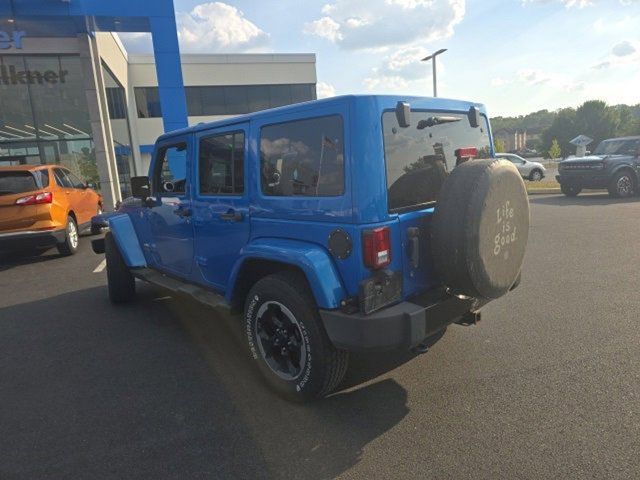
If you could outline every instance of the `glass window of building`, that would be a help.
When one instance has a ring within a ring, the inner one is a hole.
[[[2,114],[0,121],[0,165],[35,165],[45,163],[63,165],[83,180],[97,181],[97,172],[81,60],[77,55],[0,55],[0,110]],[[19,78],[25,81],[12,80]]]
[[[135,87],[134,90],[135,99],[139,118],[157,118],[162,117],[162,112],[160,102],[158,87]]]
[[[126,105],[126,93],[123,87],[110,70],[103,64],[103,77],[105,82],[111,129],[114,146],[120,191],[122,198],[126,198],[131,196],[131,176],[135,174],[135,164],[132,152],[131,130]]]
[[[198,116],[238,115],[316,99],[315,84],[284,84],[282,85],[252,85],[230,86],[185,86],[188,116]],[[139,118],[161,117],[157,87],[141,87],[135,89],[136,100]]]
[[[343,119],[340,115],[295,121],[262,127],[261,132],[260,147],[262,192],[269,196],[336,196],[344,193]]]

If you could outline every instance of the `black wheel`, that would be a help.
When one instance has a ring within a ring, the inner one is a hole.
[[[542,171],[539,170],[539,169],[535,169],[530,173],[529,180],[534,182],[541,181],[543,177]]]
[[[79,244],[79,234],[77,224],[73,217],[69,216],[67,222],[64,240],[56,246],[60,254],[67,256],[75,254],[77,252]]]
[[[564,184],[561,184],[561,189],[562,193],[568,197],[576,197],[582,190],[582,188],[576,186]]]
[[[301,402],[323,397],[332,392],[342,380],[347,369],[348,355],[346,351],[337,349],[332,345],[324,329],[314,300],[306,285],[306,279],[299,273],[285,272],[271,275],[260,280],[252,288],[246,300],[244,314],[245,326],[250,352],[257,365],[270,387],[287,399]]]
[[[615,198],[628,198],[635,194],[636,186],[636,180],[634,174],[629,171],[624,170],[614,175],[608,188],[609,195]]]
[[[93,235],[97,235],[101,233],[102,229],[101,227],[97,226],[96,226],[92,224],[91,227],[91,234]],[[98,204],[96,215],[101,215],[103,212],[102,207],[99,205]]]
[[[134,297],[136,289],[135,286],[135,279],[124,261],[111,232],[108,232],[105,236],[105,252],[108,288],[110,301],[114,303],[124,303],[129,301]]]

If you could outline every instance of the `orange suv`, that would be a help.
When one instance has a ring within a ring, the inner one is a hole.
[[[91,217],[102,212],[102,197],[92,189],[92,185],[83,182],[67,169],[56,165],[0,167],[0,250],[13,250],[19,248],[43,248],[55,246],[62,255],[70,255],[77,252],[80,232],[91,229]]]

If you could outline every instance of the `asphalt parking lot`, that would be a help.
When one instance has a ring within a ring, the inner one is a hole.
[[[429,352],[416,358],[407,353],[354,356],[343,388],[331,398],[306,406],[288,404],[266,390],[251,366],[235,319],[222,317],[207,309],[143,285],[134,304],[116,307],[107,302],[105,272],[93,273],[100,262],[85,237],[78,255],[61,259],[52,252],[36,257],[5,258],[0,265],[0,479],[67,478],[419,478],[484,479],[507,478],[638,478],[640,467],[640,296],[638,292],[640,199],[619,201],[597,194],[570,199],[559,196],[532,196],[532,228],[521,288],[485,308],[481,325],[470,327],[453,326]]]

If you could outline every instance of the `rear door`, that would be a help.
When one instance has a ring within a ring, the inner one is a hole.
[[[37,178],[32,172],[25,170],[5,170],[0,172],[0,232],[4,232],[18,230],[27,230],[37,221],[38,205],[17,205],[16,201],[21,198],[40,189],[40,185]]]
[[[64,196],[59,203],[63,205],[67,205],[69,210],[72,210],[76,216],[78,223],[83,223],[84,215],[79,205],[79,198],[70,179],[68,178],[66,170],[61,168],[54,168],[53,172],[55,181],[59,188],[60,193]]]
[[[229,276],[241,249],[248,241],[250,233],[249,204],[246,180],[249,124],[245,123],[198,133],[195,139],[197,147],[196,184],[194,188],[193,215],[197,266],[204,282],[220,290],[225,290]]]
[[[194,237],[192,221],[191,186],[189,171],[191,171],[192,139],[191,135],[182,135],[159,143],[154,153],[151,182],[152,194],[155,198],[155,204],[146,211],[151,238],[144,246],[149,252],[154,261],[155,266],[170,273],[176,274],[182,277],[188,277],[192,271],[194,252]]]
[[[438,195],[449,173],[462,161],[471,161],[461,149],[476,149],[475,158],[486,158],[491,156],[488,122],[477,128],[471,128],[467,112],[412,110],[409,127],[400,127],[394,111],[386,111],[382,115],[387,184],[388,210],[398,223],[403,259],[403,295],[408,296],[436,286],[439,280],[434,275],[430,245],[431,223]],[[450,219],[453,223],[459,219]]]
[[[97,213],[97,207],[93,201],[93,195],[86,188],[85,183],[69,171],[65,171],[66,176],[74,191],[73,196],[75,204],[74,207],[77,211],[81,212],[79,216],[79,223],[83,224],[90,221],[91,217]]]

